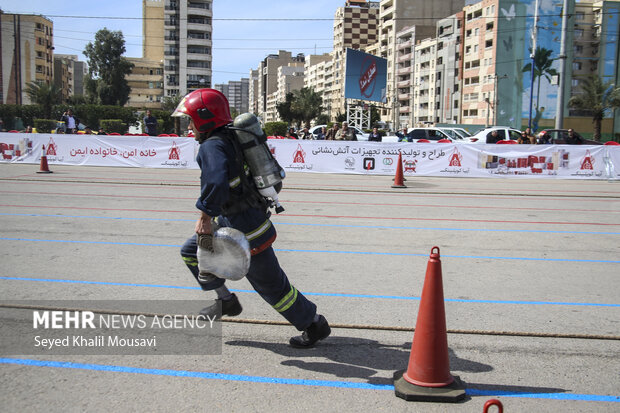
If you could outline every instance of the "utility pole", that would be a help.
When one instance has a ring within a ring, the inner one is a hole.
[[[568,0],[563,0],[562,19],[562,27],[561,38],[560,53],[559,57],[560,61],[558,91],[556,108],[555,129],[563,129],[564,107],[564,97],[566,65],[566,36],[568,21]]]
[[[534,24],[532,32],[532,48],[530,56],[531,60],[531,80],[529,110],[529,114],[528,127],[532,128],[532,121],[533,99],[534,80],[535,64],[535,57],[537,38],[537,28],[538,20],[539,4],[539,0],[536,0],[535,5],[535,9]]]

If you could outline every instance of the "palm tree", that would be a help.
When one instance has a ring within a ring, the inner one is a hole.
[[[553,61],[550,57],[553,51],[545,48],[537,47],[534,56],[534,79],[538,79],[537,88],[537,93],[536,108],[539,109],[540,88],[541,78],[545,77],[549,83],[551,80],[551,76],[555,76],[558,74],[555,69],[551,68]],[[531,72],[532,63],[530,62],[523,67],[522,72]]]
[[[569,107],[583,111],[591,115],[594,123],[594,140],[600,140],[601,134],[601,124],[606,111],[620,108],[620,87],[615,87],[612,81],[604,82],[598,75],[591,75],[580,82],[580,86],[582,93],[571,97],[568,103]]]
[[[38,83],[33,81],[27,84],[25,92],[33,103],[37,104],[42,106],[43,112],[46,119],[51,119],[52,106],[61,102],[61,90],[53,83],[49,84],[43,83]]]

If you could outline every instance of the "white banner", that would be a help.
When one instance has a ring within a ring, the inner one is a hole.
[[[287,171],[395,175],[399,154],[403,160],[403,175],[537,178],[588,179],[619,179],[620,163],[620,146],[594,145],[496,145],[427,143],[429,144],[290,140],[268,140],[268,145],[281,166]],[[93,135],[66,135],[44,134],[0,133],[0,163],[39,163],[44,145],[48,164],[191,169],[198,169],[196,158],[198,145],[194,138]]]
[[[430,143],[424,144],[326,141],[284,140],[269,140],[268,144],[282,167],[288,171],[295,171],[391,175],[395,175],[400,153],[402,159],[404,176],[458,176],[481,177],[533,177],[573,179],[618,179],[617,171],[620,164],[620,146],[588,145],[511,145],[451,144]]]
[[[15,133],[0,133],[0,149],[3,153],[1,162],[24,163],[39,163],[44,145],[48,164],[139,167],[162,168],[188,168],[197,169],[196,157],[198,145],[193,138],[176,137],[122,136],[95,135],[29,134]]]

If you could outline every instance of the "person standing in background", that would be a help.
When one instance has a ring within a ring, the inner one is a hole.
[[[152,114],[150,110],[146,110],[146,115],[143,120],[145,131],[149,136],[157,136],[157,120]]]

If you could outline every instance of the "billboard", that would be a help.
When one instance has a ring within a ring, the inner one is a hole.
[[[386,102],[387,64],[387,60],[367,53],[347,48],[346,53],[345,95],[345,99],[355,99],[382,102]]]

